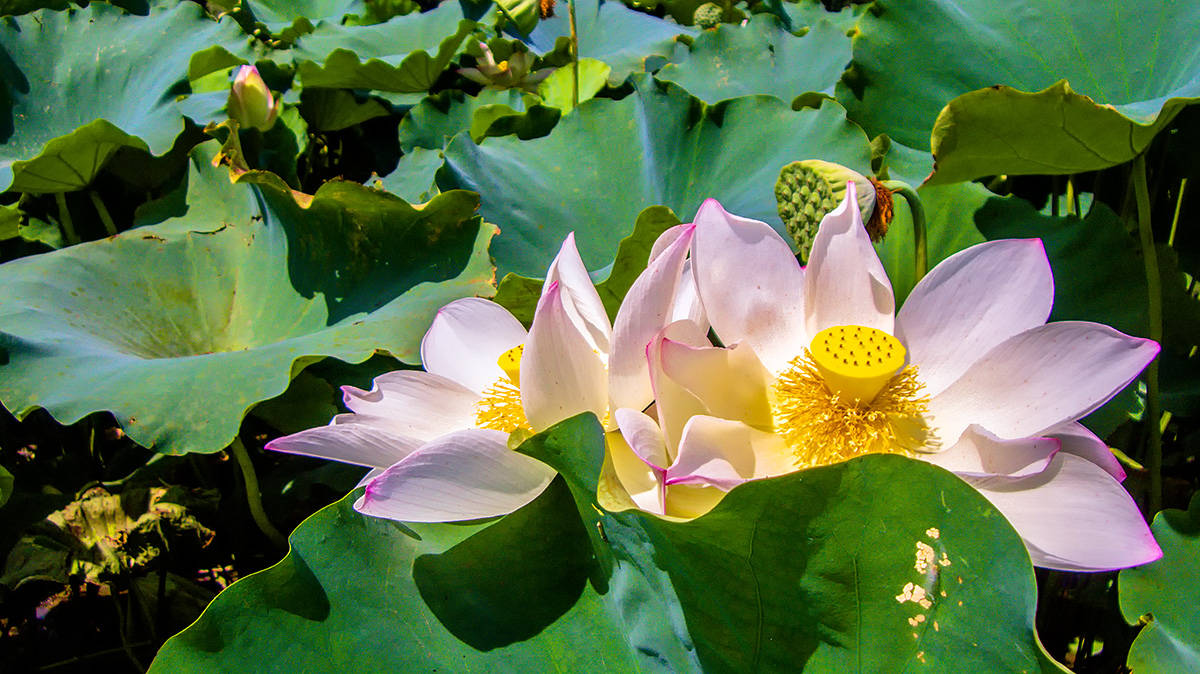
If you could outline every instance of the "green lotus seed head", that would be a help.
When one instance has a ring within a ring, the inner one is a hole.
[[[802,260],[807,261],[820,221],[828,213],[834,210],[845,197],[847,184],[852,181],[856,184],[859,204],[864,222],[870,218],[876,202],[876,189],[867,178],[841,165],[819,160],[804,160],[790,163],[782,168],[775,186],[778,212],[799,252]]]
[[[701,5],[694,10],[693,21],[694,25],[702,29],[714,29],[722,23],[724,11],[722,7],[715,3],[710,2]]]

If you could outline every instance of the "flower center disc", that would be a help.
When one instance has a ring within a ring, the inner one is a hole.
[[[923,387],[913,366],[905,366],[905,348],[896,338],[880,330],[864,326],[846,325],[826,329],[817,334],[804,354],[794,358],[786,369],[778,374],[772,390],[772,407],[775,429],[793,450],[797,467],[813,467],[835,463],[870,453],[897,453],[910,455],[930,449],[936,443],[924,418],[928,411],[928,397],[922,394]]]
[[[875,328],[855,325],[830,327],[818,333],[811,342],[810,351],[813,362],[831,392],[847,403],[869,404],[904,364],[906,350],[895,337]]]

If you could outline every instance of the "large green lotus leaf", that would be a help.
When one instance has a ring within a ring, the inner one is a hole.
[[[607,277],[594,285],[610,319],[615,321],[618,310],[625,296],[635,280],[646,268],[653,245],[660,235],[670,227],[680,224],[678,217],[668,208],[661,206],[652,206],[645,209],[638,217],[631,234],[620,241],[615,259],[605,270],[601,270],[592,277],[607,271]],[[526,326],[530,326],[540,297],[544,282],[543,278],[531,278],[511,273],[504,276],[498,286],[494,301],[503,306]]]
[[[196,146],[189,154],[187,177],[180,189],[158,201],[149,203],[140,208],[135,221],[136,225],[165,223],[162,228],[171,231],[211,232],[229,225],[248,224],[257,216],[261,216],[261,203],[255,191],[232,183],[228,169],[214,163],[220,152],[220,144],[214,139]]]
[[[400,145],[404,152],[409,152],[414,148],[443,149],[455,134],[470,129],[477,112],[491,106],[505,106],[520,113],[525,108],[524,93],[517,89],[500,90],[484,89],[476,96],[470,96],[459,90],[449,90],[427,97],[409,111],[401,122],[398,130]]]
[[[465,19],[459,2],[447,2],[432,11],[398,16],[384,23],[367,26],[348,26],[333,22],[321,22],[314,31],[299,38],[293,49],[283,53],[297,63],[300,82],[304,87],[366,89],[410,94],[427,91],[458,52],[465,39],[477,26],[476,22]]]
[[[616,0],[579,0],[575,7],[580,58],[592,58],[607,63],[611,68],[609,83],[618,84],[632,73],[645,71],[645,60],[652,56],[669,57],[675,48],[675,37],[679,35],[699,35],[699,30],[633,10]],[[570,32],[567,8],[563,4],[553,17],[542,20],[530,34],[529,43],[537,53],[543,54],[565,46]]]
[[[818,158],[841,163],[861,172],[870,170],[869,143],[860,128],[845,119],[843,110],[833,102],[796,111],[772,96],[742,97],[709,107],[674,85],[656,83],[645,75],[634,77],[635,92],[622,100],[592,99],[564,117],[547,137],[524,141],[509,137],[490,138],[477,145],[465,134],[457,135],[446,150],[446,163],[437,175],[440,188],[466,188],[484,195],[482,214],[502,229],[491,249],[500,271],[539,277],[568,232],[575,231],[580,252],[590,269],[599,268],[613,259],[617,244],[646,206],[666,205],[687,222],[706,198],[715,197],[732,213],[763,220],[782,230],[773,191],[780,167],[797,159]]]
[[[1170,99],[1163,104],[1162,112],[1143,125],[1113,108],[1099,105],[1091,98],[1074,92],[1064,79],[1041,92],[1029,93],[1004,86],[992,87],[965,94],[954,99],[940,113],[934,125],[931,142],[936,165],[929,183],[948,183],[1001,174],[1067,174],[1098,170],[1130,161],[1149,146],[1154,137],[1188,104],[1200,101],[1200,81],[1193,90],[1199,97]]]
[[[625,614],[654,620],[654,612],[683,617],[669,627],[697,653],[705,671],[943,671],[1060,671],[1038,644],[1034,626],[1036,584],[1024,545],[1005,519],[975,490],[951,474],[929,464],[893,455],[876,455],[737,487],[710,514],[689,522],[670,522],[636,510],[609,512],[597,501],[605,450],[602,429],[593,415],[581,415],[527,441],[519,450],[553,465],[568,481],[604,572],[611,573],[610,599]],[[646,586],[662,588],[647,594]]]
[[[290,534],[291,551],[281,563],[234,583],[212,602],[197,622],[165,643],[153,664],[153,672],[453,671],[458,672],[635,672],[637,657],[627,644],[624,632],[587,580],[591,564],[589,543],[566,486],[558,479],[536,501],[507,517],[485,524],[401,524],[360,515],[350,508],[359,491],[313,515]]]
[[[168,7],[157,4],[146,17],[133,16],[107,4],[93,3],[87,8],[62,12],[42,11],[0,22],[0,70],[3,87],[0,98],[0,188],[39,193],[72,191],[86,187],[116,150],[128,146],[163,155],[184,128],[184,118],[175,104],[174,86],[186,79],[191,54],[218,44],[237,54],[244,49],[246,37],[232,20],[215,22],[207,18],[199,4],[184,2]]]
[[[41,9],[65,10],[73,5],[84,5],[83,0],[74,0],[70,2],[66,0],[0,0],[0,16],[12,16],[29,13]],[[108,0],[108,4],[125,9],[130,13],[144,15],[148,12],[149,4],[148,0]]]
[[[496,0],[497,5],[507,17],[511,19],[519,31],[527,35],[537,24],[540,19],[540,0]]]
[[[438,193],[435,181],[436,172],[442,167],[443,159],[441,151],[417,147],[400,157],[395,169],[386,176],[378,179],[378,186],[412,203],[419,203],[429,200]]]
[[[1160,117],[1169,119],[1188,98],[1200,97],[1200,42],[1194,39],[1193,27],[1200,22],[1200,4],[1179,2],[1144,3],[1137,0],[1099,0],[1083,3],[1072,0],[881,0],[860,18],[854,44],[854,68],[839,96],[854,119],[873,133],[885,132],[900,142],[921,149],[930,149],[930,133],[941,109],[959,95],[996,84],[1027,91],[1040,91],[1065,78],[1074,89],[1095,101],[1088,109],[1074,103],[1068,111],[1047,97],[1044,117],[1009,108],[1004,111],[1003,133],[1013,138],[1027,129],[1061,124],[1063,114],[1071,115],[1064,125],[1069,132],[1088,132],[1077,144],[1064,132],[1051,145],[1034,149],[1053,155],[1074,144],[1081,153],[1088,147],[1103,149],[1106,143],[1091,132],[1108,133],[1115,120],[1103,106],[1110,105],[1122,118],[1117,140],[1124,142],[1139,134],[1138,125],[1157,125]]]
[[[96,411],[110,410],[133,441],[166,454],[219,451],[233,438],[248,407],[282,393],[295,372],[326,355],[357,363],[380,351],[410,363],[418,361],[419,341],[439,306],[459,297],[490,293],[493,273],[485,250],[494,228],[480,225],[474,214],[477,196],[463,192],[445,193],[418,209],[390,194],[343,182],[328,182],[302,207],[275,177],[251,172],[240,180],[262,182],[259,186],[239,185],[241,191],[255,191],[261,206],[252,214],[236,203],[229,217],[212,207],[202,212],[192,207],[181,217],[61,251],[23,258],[0,266],[0,347],[8,356],[0,367],[0,400],[20,418],[41,406],[65,424]],[[224,226],[212,232],[194,232],[216,220]]]
[[[746,25],[721,24],[715,30],[705,31],[692,43],[691,50],[680,62],[668,64],[655,75],[658,79],[676,83],[698,98],[710,103],[742,95],[761,94],[773,95],[789,103],[796,97],[809,92],[831,94],[851,56],[850,40],[842,30],[827,21],[818,22],[802,37],[797,37],[783,27],[772,14],[754,15]]]
[[[273,31],[290,26],[298,19],[307,19],[311,21],[328,20],[338,24],[346,14],[365,11],[365,3],[361,0],[241,0],[241,4],[248,7],[256,20],[260,21]]]
[[[827,11],[821,0],[786,0],[780,4],[784,12],[790,20],[792,30],[797,30],[807,26],[812,26],[823,20],[829,21],[838,27],[844,33],[850,31],[855,25],[859,17],[868,7],[864,4],[849,4],[836,12]]]
[[[1118,578],[1120,607],[1126,622],[1137,623],[1144,614],[1150,614],[1150,619],[1133,642],[1126,665],[1133,672],[1200,672],[1200,496],[1194,496],[1187,511],[1168,509],[1156,514],[1150,528],[1163,551],[1162,559],[1149,564],[1121,571]]]

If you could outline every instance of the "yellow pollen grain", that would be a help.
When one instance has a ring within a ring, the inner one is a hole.
[[[476,427],[510,433],[518,429],[532,430],[527,420],[522,406],[519,387],[507,378],[501,378],[483,391],[483,396],[475,405]]]
[[[932,527],[926,530],[925,535],[930,538],[935,540],[940,537],[940,529]]]
[[[905,367],[889,379],[871,402],[864,406],[856,400],[845,400],[827,386],[821,373],[812,360],[810,351],[796,358],[777,378],[773,387],[773,408],[776,431],[794,451],[797,468],[806,468],[832,464],[871,453],[894,453],[912,456],[934,442],[924,419],[928,412],[928,396],[921,394],[924,386],[918,379],[915,366]]]

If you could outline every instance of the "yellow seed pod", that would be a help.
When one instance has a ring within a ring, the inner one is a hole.
[[[865,326],[846,325],[827,328],[816,335],[810,345],[811,358],[829,390],[845,402],[867,405],[875,398],[891,378],[904,366],[906,351],[898,339],[881,330]]]
[[[523,344],[506,351],[497,360],[499,366],[509,378],[514,385],[520,386],[519,378],[521,358],[523,353]]]

